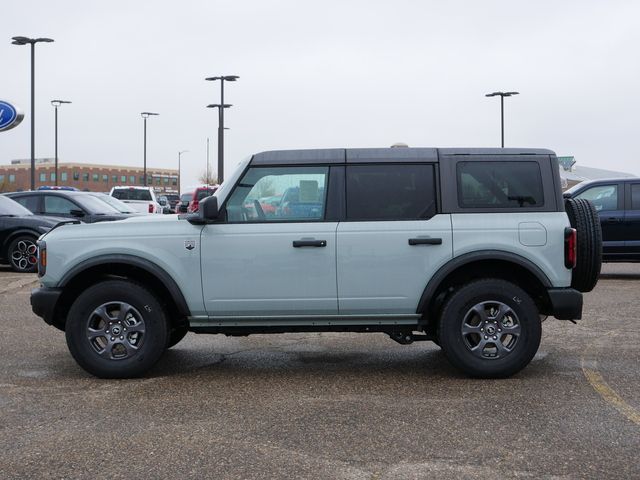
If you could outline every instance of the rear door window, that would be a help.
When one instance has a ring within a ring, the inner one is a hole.
[[[27,196],[14,197],[13,200],[14,200],[29,210],[34,213],[40,213],[39,208],[39,202],[40,196],[34,195]]]
[[[520,161],[478,161],[470,162],[461,161],[457,165],[458,201],[461,208],[507,208],[514,209],[521,208],[540,207],[544,206],[543,186],[540,168],[538,162]]]
[[[433,165],[427,164],[378,164],[374,165],[350,165],[346,167],[346,219],[354,221],[397,220],[414,220],[431,218],[436,212],[436,200]]]

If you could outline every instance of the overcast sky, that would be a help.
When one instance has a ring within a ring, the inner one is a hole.
[[[385,147],[397,142],[426,147],[469,146],[481,147],[500,146],[500,100],[483,95],[496,90],[516,90],[522,94],[505,100],[505,146],[551,148],[559,155],[574,155],[578,164],[640,174],[639,142],[640,81],[640,2],[634,1],[316,1],[157,1],[24,1],[3,2],[0,42],[0,98],[17,104],[28,114],[20,126],[0,134],[0,164],[30,156],[29,101],[29,47],[10,45],[11,36],[52,37],[56,42],[36,46],[36,157],[54,156],[53,98],[72,100],[59,111],[60,161],[143,166],[141,110],[160,112],[148,122],[148,166],[177,167],[177,152],[183,149],[183,186],[192,185],[205,168],[207,136],[211,138],[211,162],[215,169],[217,150],[217,114],[205,105],[219,102],[219,84],[204,81],[205,76],[239,74],[239,82],[226,84],[225,101],[234,105],[225,115],[226,172],[251,153],[273,149],[344,147]]]

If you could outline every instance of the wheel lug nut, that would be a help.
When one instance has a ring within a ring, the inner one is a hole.
[[[488,336],[485,335],[484,338],[485,340],[488,339]]]
[[[485,330],[482,328],[479,330],[482,332]]]
[[[128,330],[125,328],[122,330],[126,332]]]
[[[113,337],[111,337],[111,341],[114,341],[116,339]]]
[[[109,334],[109,330],[105,330],[107,331],[104,333]]]
[[[496,340],[497,340],[497,336],[493,336],[493,339]]]
[[[498,332],[501,332],[503,330],[499,329],[498,328]]]
[[[122,336],[120,336],[121,341],[124,337]],[[495,338],[495,337],[494,336],[494,338]]]

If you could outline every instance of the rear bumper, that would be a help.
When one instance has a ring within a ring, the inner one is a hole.
[[[547,290],[550,302],[551,311],[547,313],[561,320],[576,320],[581,319],[582,314],[583,300],[582,293],[574,289],[568,288],[560,288],[556,289],[549,289]]]
[[[54,325],[55,317],[55,312],[57,304],[62,293],[61,289],[41,287],[32,290],[30,300],[33,312],[44,320],[48,325]]]

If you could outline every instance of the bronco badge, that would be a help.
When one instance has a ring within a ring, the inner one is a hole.
[[[190,251],[194,249],[195,247],[195,240],[185,240],[184,244],[186,249]]]

